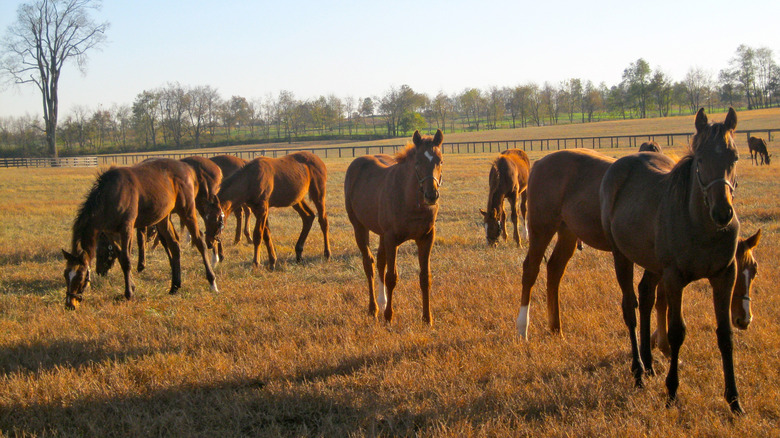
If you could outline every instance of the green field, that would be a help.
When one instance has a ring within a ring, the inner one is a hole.
[[[532,297],[529,341],[518,340],[514,324],[519,306],[521,264],[527,248],[505,244],[486,248],[478,208],[486,206],[489,154],[447,155],[432,263],[432,328],[422,323],[415,247],[408,242],[399,249],[399,281],[394,298],[394,322],[389,325],[368,316],[365,276],[343,205],[343,179],[350,159],[328,159],[328,200],[333,257],[323,262],[321,233],[315,223],[306,246],[303,265],[295,263],[294,246],[301,223],[293,209],[272,209],[270,219],[279,260],[276,272],[252,268],[250,244],[226,245],[226,260],[216,268],[220,294],[211,293],[196,249],[183,249],[183,286],[178,295],[169,296],[170,268],[161,249],[149,252],[146,271],[134,274],[137,289],[134,301],[124,301],[122,274],[117,267],[106,277],[96,279],[77,312],[65,311],[62,248],[69,249],[71,222],[96,173],[95,169],[1,170],[0,181],[0,429],[5,436],[526,436],[777,436],[780,425],[780,301],[778,294],[780,251],[780,165],[751,167],[745,144],[741,139],[735,206],[745,237],[761,227],[764,234],[756,253],[759,269],[752,296],[754,320],[748,331],[734,331],[737,382],[746,416],[734,419],[723,398],[723,380],[709,283],[701,281],[687,287],[683,300],[689,333],[683,346],[679,403],[667,410],[664,377],[669,364],[656,352],[657,377],[648,379],[645,390],[634,389],[630,368],[630,347],[620,308],[621,297],[609,255],[587,247],[573,256],[561,286],[563,338],[547,332],[543,269]],[[693,117],[659,126],[602,125],[602,134],[693,130]],[[780,127],[776,111],[763,128]],[[634,152],[625,148],[605,151],[616,156]],[[230,218],[225,231],[231,236],[236,223]],[[757,123],[745,116],[738,129]],[[668,151],[679,156],[684,152],[679,146]],[[445,141],[466,141],[455,135]]]

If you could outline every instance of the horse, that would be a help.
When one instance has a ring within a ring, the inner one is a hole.
[[[192,168],[195,173],[196,181],[196,188],[195,203],[196,209],[205,222],[209,215],[221,215],[216,194],[219,189],[222,178],[221,170],[216,164],[209,160],[198,156],[192,156],[180,160]],[[119,246],[115,239],[111,239],[103,232],[98,237],[96,255],[96,274],[103,276],[110,270],[119,254]],[[145,267],[145,243],[153,238],[155,227],[137,228],[137,237],[139,250],[137,271],[142,272]],[[213,248],[212,266],[216,266],[221,259],[217,250]],[[174,238],[179,241],[178,235],[174,230]],[[144,161],[144,162],[158,159],[152,158]],[[220,219],[224,225],[224,215]],[[156,236],[159,242],[159,235]],[[208,249],[212,249],[208,244]]]
[[[527,198],[526,189],[528,181],[530,162],[526,153],[519,149],[506,149],[492,163],[489,173],[489,190],[487,210],[479,210],[483,218],[488,246],[496,246],[500,234],[505,241],[507,237],[506,224],[506,214],[503,207],[504,199],[509,200],[513,227],[513,238],[517,246],[521,245],[518,229],[518,219],[517,208],[519,199],[524,231],[524,239],[528,239],[527,230],[525,223],[527,204]]]
[[[660,146],[657,142],[653,141],[648,141],[643,143],[642,143],[639,148],[640,153],[641,152],[653,152],[662,153],[662,150]]]
[[[273,271],[276,261],[276,255],[271,238],[268,223],[269,207],[292,207],[301,217],[303,226],[295,247],[297,261],[301,263],[304,244],[314,221],[315,214],[304,198],[308,194],[317,211],[317,216],[324,240],[324,258],[330,259],[329,227],[325,204],[327,172],[324,162],[317,156],[309,152],[296,152],[280,158],[259,157],[249,162],[231,176],[223,181],[218,196],[220,208],[226,217],[235,209],[245,204],[251,209],[256,219],[253,235],[254,252],[253,265],[259,267],[259,247],[261,239],[265,242],[269,259],[269,268]],[[215,217],[206,221],[206,241],[213,242],[222,230]]]
[[[249,232],[250,209],[245,205],[233,209],[237,224],[235,233],[234,244],[240,243],[242,231],[248,243],[252,241],[252,237]],[[223,179],[228,178],[245,165],[247,161],[239,157],[228,155],[218,155],[209,159],[218,165],[222,172]],[[218,241],[218,254],[221,259],[224,259],[221,241]]]
[[[94,258],[98,233],[118,234],[121,248],[119,259],[124,275],[126,299],[131,299],[135,288],[131,277],[130,262],[133,229],[155,225],[168,252],[172,275],[170,294],[176,293],[181,286],[180,251],[169,217],[170,213],[177,213],[193,237],[194,242],[202,257],[208,282],[213,290],[217,291],[216,278],[205,253],[206,247],[198,228],[195,212],[195,172],[186,164],[172,159],[159,159],[128,167],[113,167],[99,175],[79,208],[72,228],[71,251],[62,250],[66,263],[64,274],[66,281],[66,309],[75,309],[83,299],[83,293],[91,281],[90,261]]]
[[[751,136],[748,140],[748,144],[749,150],[751,157],[751,162],[756,165],[760,165],[757,163],[760,156],[762,166],[765,161],[767,165],[770,165],[770,159],[771,155],[768,154],[766,143],[762,138],[755,137]]]
[[[368,281],[369,302],[368,313],[376,319],[379,310],[383,310],[385,320],[389,323],[393,318],[392,297],[397,281],[396,259],[398,246],[408,240],[414,240],[418,248],[419,280],[422,293],[423,320],[428,324],[432,324],[429,300],[430,280],[430,256],[435,236],[435,224],[438,211],[439,189],[441,185],[443,132],[439,129],[434,136],[423,136],[417,131],[413,134],[412,143],[392,157],[385,154],[359,157],[350,164],[346,172],[344,185],[346,210],[354,231],[355,239],[362,256],[364,271]],[[374,295],[374,259],[369,248],[369,231],[379,235],[379,247],[377,253],[377,268],[379,275],[379,308]]]
[[[686,328],[682,313],[682,293],[685,286],[695,280],[707,278],[712,286],[717,327],[716,332],[721,355],[725,382],[725,398],[732,412],[739,415],[744,412],[740,403],[734,373],[732,330],[730,322],[730,304],[736,277],[735,255],[738,241],[739,222],[732,205],[732,198],[736,183],[736,163],[739,155],[733,139],[737,121],[736,113],[731,107],[723,123],[709,123],[703,108],[697,112],[695,123],[696,132],[691,141],[689,153],[676,163],[662,154],[642,153],[621,158],[611,165],[603,177],[600,192],[602,226],[612,248],[616,276],[623,294],[622,307],[624,320],[629,332],[632,355],[632,373],[637,387],[643,387],[643,373],[653,374],[650,336],[650,315],[655,299],[655,288],[659,283],[668,303],[668,338],[671,350],[669,371],[666,380],[669,407],[676,401],[679,382],[679,350],[685,338]],[[634,263],[645,269],[645,276],[639,285],[639,303],[633,288]],[[635,307],[639,306],[641,346],[637,344]]]
[[[516,323],[519,336],[524,339],[528,338],[528,331],[531,291],[536,281],[545,252],[553,237],[557,234],[557,241],[547,265],[547,310],[550,329],[555,333],[561,333],[559,305],[559,286],[567,264],[579,241],[599,250],[608,252],[611,248],[602,230],[598,193],[603,175],[615,159],[587,149],[574,149],[553,152],[536,161],[531,169],[527,189],[528,209],[527,213],[528,251],[523,262],[521,304]]]
[[[735,258],[737,266],[737,275],[731,300],[731,321],[733,326],[741,330],[746,330],[752,321],[751,298],[752,284],[758,272],[758,264],[753,254],[753,250],[757,247],[761,234],[761,228],[755,234],[746,239],[739,237]],[[671,353],[667,335],[667,304],[665,295],[659,292],[655,304],[657,328],[651,337],[651,346],[658,346],[660,350],[666,357],[670,357]]]

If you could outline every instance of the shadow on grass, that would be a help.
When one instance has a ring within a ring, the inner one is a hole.
[[[45,279],[41,278],[26,280],[5,280],[0,291],[6,295],[33,295],[44,296],[53,290],[60,289],[64,290],[65,286],[65,282],[64,279],[58,278],[49,278]]]

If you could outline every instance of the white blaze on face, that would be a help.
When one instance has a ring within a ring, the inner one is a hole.
[[[428,162],[433,162],[434,158],[434,157],[430,152],[426,150],[424,153],[425,157],[430,161]]]
[[[746,289],[745,296],[749,298],[750,286],[750,272],[747,268],[743,272],[745,281],[745,285]],[[746,317],[749,317],[750,313],[750,301],[743,298],[743,308],[745,312]]]
[[[69,271],[68,278],[68,286],[70,286],[77,273],[78,272],[74,269],[72,269]]]
[[[376,289],[377,295],[377,303],[379,307],[380,312],[384,312],[387,303],[386,288],[381,279],[377,278],[377,285]]]
[[[527,339],[527,332],[529,321],[529,310],[530,304],[525,306],[521,306],[517,320],[516,324],[519,336],[524,339]]]
[[[484,226],[486,238],[487,239],[489,240],[488,229],[488,224],[486,223],[483,224]]]

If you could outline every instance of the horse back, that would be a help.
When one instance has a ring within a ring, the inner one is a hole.
[[[245,165],[247,161],[239,157],[234,156],[230,155],[220,155],[209,158],[209,160],[215,163],[220,169],[222,173],[222,178],[225,179],[231,176]]]
[[[138,228],[156,224],[172,212],[187,214],[190,210],[194,210],[194,201],[197,188],[197,177],[194,169],[185,163],[177,160],[167,159],[159,159],[151,161],[144,162],[126,169],[133,173],[138,182],[138,216],[134,227]]]
[[[748,140],[748,146],[750,151],[752,152],[754,151],[760,154],[764,155],[768,154],[766,144],[764,139],[756,137],[751,136]]]
[[[205,197],[206,193],[203,188],[207,188],[209,194],[216,194],[221,184],[223,176],[221,168],[214,161],[198,156],[193,156],[180,160],[188,165],[195,171],[196,179],[198,186],[196,197],[201,198]]]

